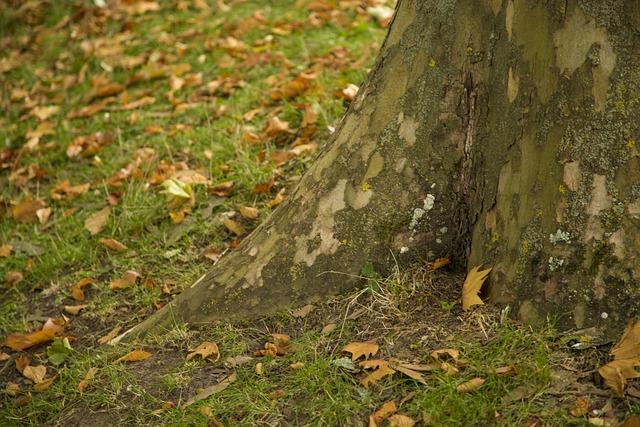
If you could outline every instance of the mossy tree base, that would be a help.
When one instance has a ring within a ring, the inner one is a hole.
[[[606,9],[599,0],[559,2],[521,2],[494,0],[423,1],[401,0],[377,62],[336,132],[288,199],[230,255],[163,309],[123,336],[128,337],[181,322],[197,323],[248,318],[318,301],[360,285],[359,271],[370,260],[379,272],[423,258],[450,257],[460,266],[483,264],[494,267],[490,284],[491,300],[512,306],[522,319],[530,321],[550,315],[558,316],[560,327],[606,326],[620,329],[628,317],[637,315],[638,271],[640,248],[640,153],[635,143],[640,140],[637,119],[640,115],[640,44],[635,43],[640,7],[635,0],[621,1]]]

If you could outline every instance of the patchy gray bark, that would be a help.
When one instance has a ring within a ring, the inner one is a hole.
[[[561,327],[617,325],[636,312],[640,242],[640,154],[635,144],[638,135],[640,72],[636,66],[640,57],[636,31],[640,24],[640,8],[635,0],[606,3],[599,0],[567,1],[457,0],[401,0],[376,64],[333,137],[286,201],[231,254],[184,292],[176,300],[131,331],[128,336],[180,322],[195,323],[239,319],[318,301],[357,286],[360,269],[369,260],[381,271],[421,258],[452,257],[457,264],[494,266],[490,291],[491,300],[511,305],[525,321],[558,314]]]

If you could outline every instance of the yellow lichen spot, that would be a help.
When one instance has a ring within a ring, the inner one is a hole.
[[[498,241],[500,237],[499,234],[500,233],[495,232],[493,236],[492,235],[491,243],[494,243]]]
[[[435,67],[436,65],[436,61],[432,58],[431,58],[428,64],[430,68],[431,67]]]
[[[634,148],[636,143],[635,140],[630,140],[626,145],[629,150],[630,150]]]
[[[343,239],[341,243],[343,244],[341,245],[346,245],[347,244],[347,240],[345,239]]]
[[[467,52],[469,53],[473,52],[473,48],[471,47],[467,47]]]
[[[565,189],[564,185],[559,185],[558,190],[561,194],[564,194],[566,190]]]
[[[366,192],[367,191],[370,189],[370,185],[366,182],[365,181],[362,185],[362,191]]]

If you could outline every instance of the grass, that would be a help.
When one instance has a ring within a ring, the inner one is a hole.
[[[368,289],[315,307],[306,317],[293,317],[290,312],[233,325],[223,324],[191,329],[178,325],[159,336],[114,348],[97,343],[112,329],[132,327],[190,284],[242,239],[224,226],[221,218],[230,216],[249,232],[273,211],[270,203],[282,188],[291,188],[314,157],[310,152],[277,165],[272,156],[300,142],[321,146],[349,104],[335,92],[363,80],[386,31],[355,2],[330,2],[312,13],[292,0],[234,2],[228,11],[210,2],[159,1],[160,10],[143,13],[99,7],[91,0],[20,2],[0,1],[0,239],[0,265],[0,336],[37,331],[47,319],[68,317],[66,328],[73,350],[61,365],[53,365],[47,353],[50,342],[22,351],[0,352],[0,409],[0,425],[20,426],[61,425],[271,425],[350,426],[367,425],[369,416],[392,399],[400,412],[423,425],[584,425],[588,417],[569,414],[581,396],[595,409],[603,409],[610,394],[593,385],[592,372],[606,357],[598,348],[580,354],[572,353],[547,324],[538,330],[515,324],[496,308],[483,307],[463,314],[450,289],[458,289],[462,280],[442,272],[425,277],[421,267],[383,279],[374,272],[363,273]],[[455,376],[439,371],[424,374],[425,384],[398,373],[384,377],[367,389],[360,383],[367,373],[340,367],[345,344],[373,340],[381,346],[376,358],[422,364],[431,363],[430,352],[444,348],[458,349],[466,362]],[[168,201],[159,184],[182,169],[206,178],[207,184],[193,184],[194,197],[183,221],[175,224],[169,216]],[[40,391],[14,367],[21,356],[47,368],[46,380],[58,375],[48,388]],[[289,334],[296,352],[273,357],[252,357],[270,341],[272,332]],[[273,100],[272,93],[305,71],[314,74],[307,89],[287,99]],[[220,346],[218,361],[185,360],[190,351],[206,340]],[[237,379],[226,388],[193,405],[184,405],[191,397],[235,374]],[[52,210],[47,219],[18,212],[27,197]],[[112,209],[107,221],[94,236],[85,226],[86,221],[107,205]],[[640,412],[633,400],[619,400],[613,405],[619,417]],[[120,290],[109,286],[131,269],[139,274],[135,284]],[[486,379],[481,389],[464,395],[455,390],[460,384],[477,377]],[[268,135],[265,129],[272,116],[288,122],[290,131]],[[114,362],[132,350],[146,350],[154,356],[138,362]],[[71,287],[86,277],[96,281],[83,288],[85,301],[73,300]],[[113,238],[128,246],[124,252],[111,251],[98,240]],[[115,94],[90,95],[108,83],[126,87]],[[70,114],[102,102],[102,110],[74,118]],[[63,191],[60,183],[68,180],[71,186],[90,184],[88,191]],[[239,215],[240,206],[259,209],[256,220]],[[83,393],[77,387],[92,368],[98,369]],[[156,101],[131,110],[122,107],[151,96]],[[495,369],[513,365],[513,373],[503,376],[493,373]],[[81,304],[88,306],[75,316],[64,308]],[[215,185],[232,181],[230,192],[216,190]],[[272,183],[266,192],[253,191],[257,184]],[[79,154],[70,156],[69,146],[83,147]],[[45,118],[42,107],[58,107]],[[303,126],[312,110],[318,118]]]

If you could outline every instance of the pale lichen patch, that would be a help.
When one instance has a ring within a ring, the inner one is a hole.
[[[323,254],[327,255],[335,253],[340,245],[340,241],[334,237],[335,214],[346,207],[345,198],[347,183],[346,178],[338,181],[337,185],[326,195],[318,202],[317,215],[312,225],[312,228],[309,234],[295,237],[296,250],[293,261],[296,263],[305,262],[308,266],[312,266],[319,255]],[[315,249],[308,250],[312,243]],[[320,239],[318,243],[315,243],[316,239]]]
[[[603,111],[606,106],[606,100],[609,78],[616,64],[617,56],[608,38],[606,28],[596,27],[595,20],[588,21],[581,9],[577,6],[567,18],[563,27],[555,33],[556,62],[560,70],[565,70],[569,77],[587,60],[591,60],[593,81],[592,92],[595,99],[595,111]]]
[[[563,180],[568,189],[572,191],[577,191],[579,184],[581,175],[580,170],[580,161],[574,161],[572,162],[568,162],[564,164],[563,175]]]
[[[416,133],[419,127],[419,123],[415,121],[412,117],[405,117],[403,112],[401,112],[398,117],[398,123],[399,125],[398,134],[402,139],[406,141],[409,146],[415,145],[416,140]]]
[[[507,96],[510,103],[512,103],[517,98],[519,87],[519,77],[514,75],[513,69],[510,67],[508,71],[507,92]]]

